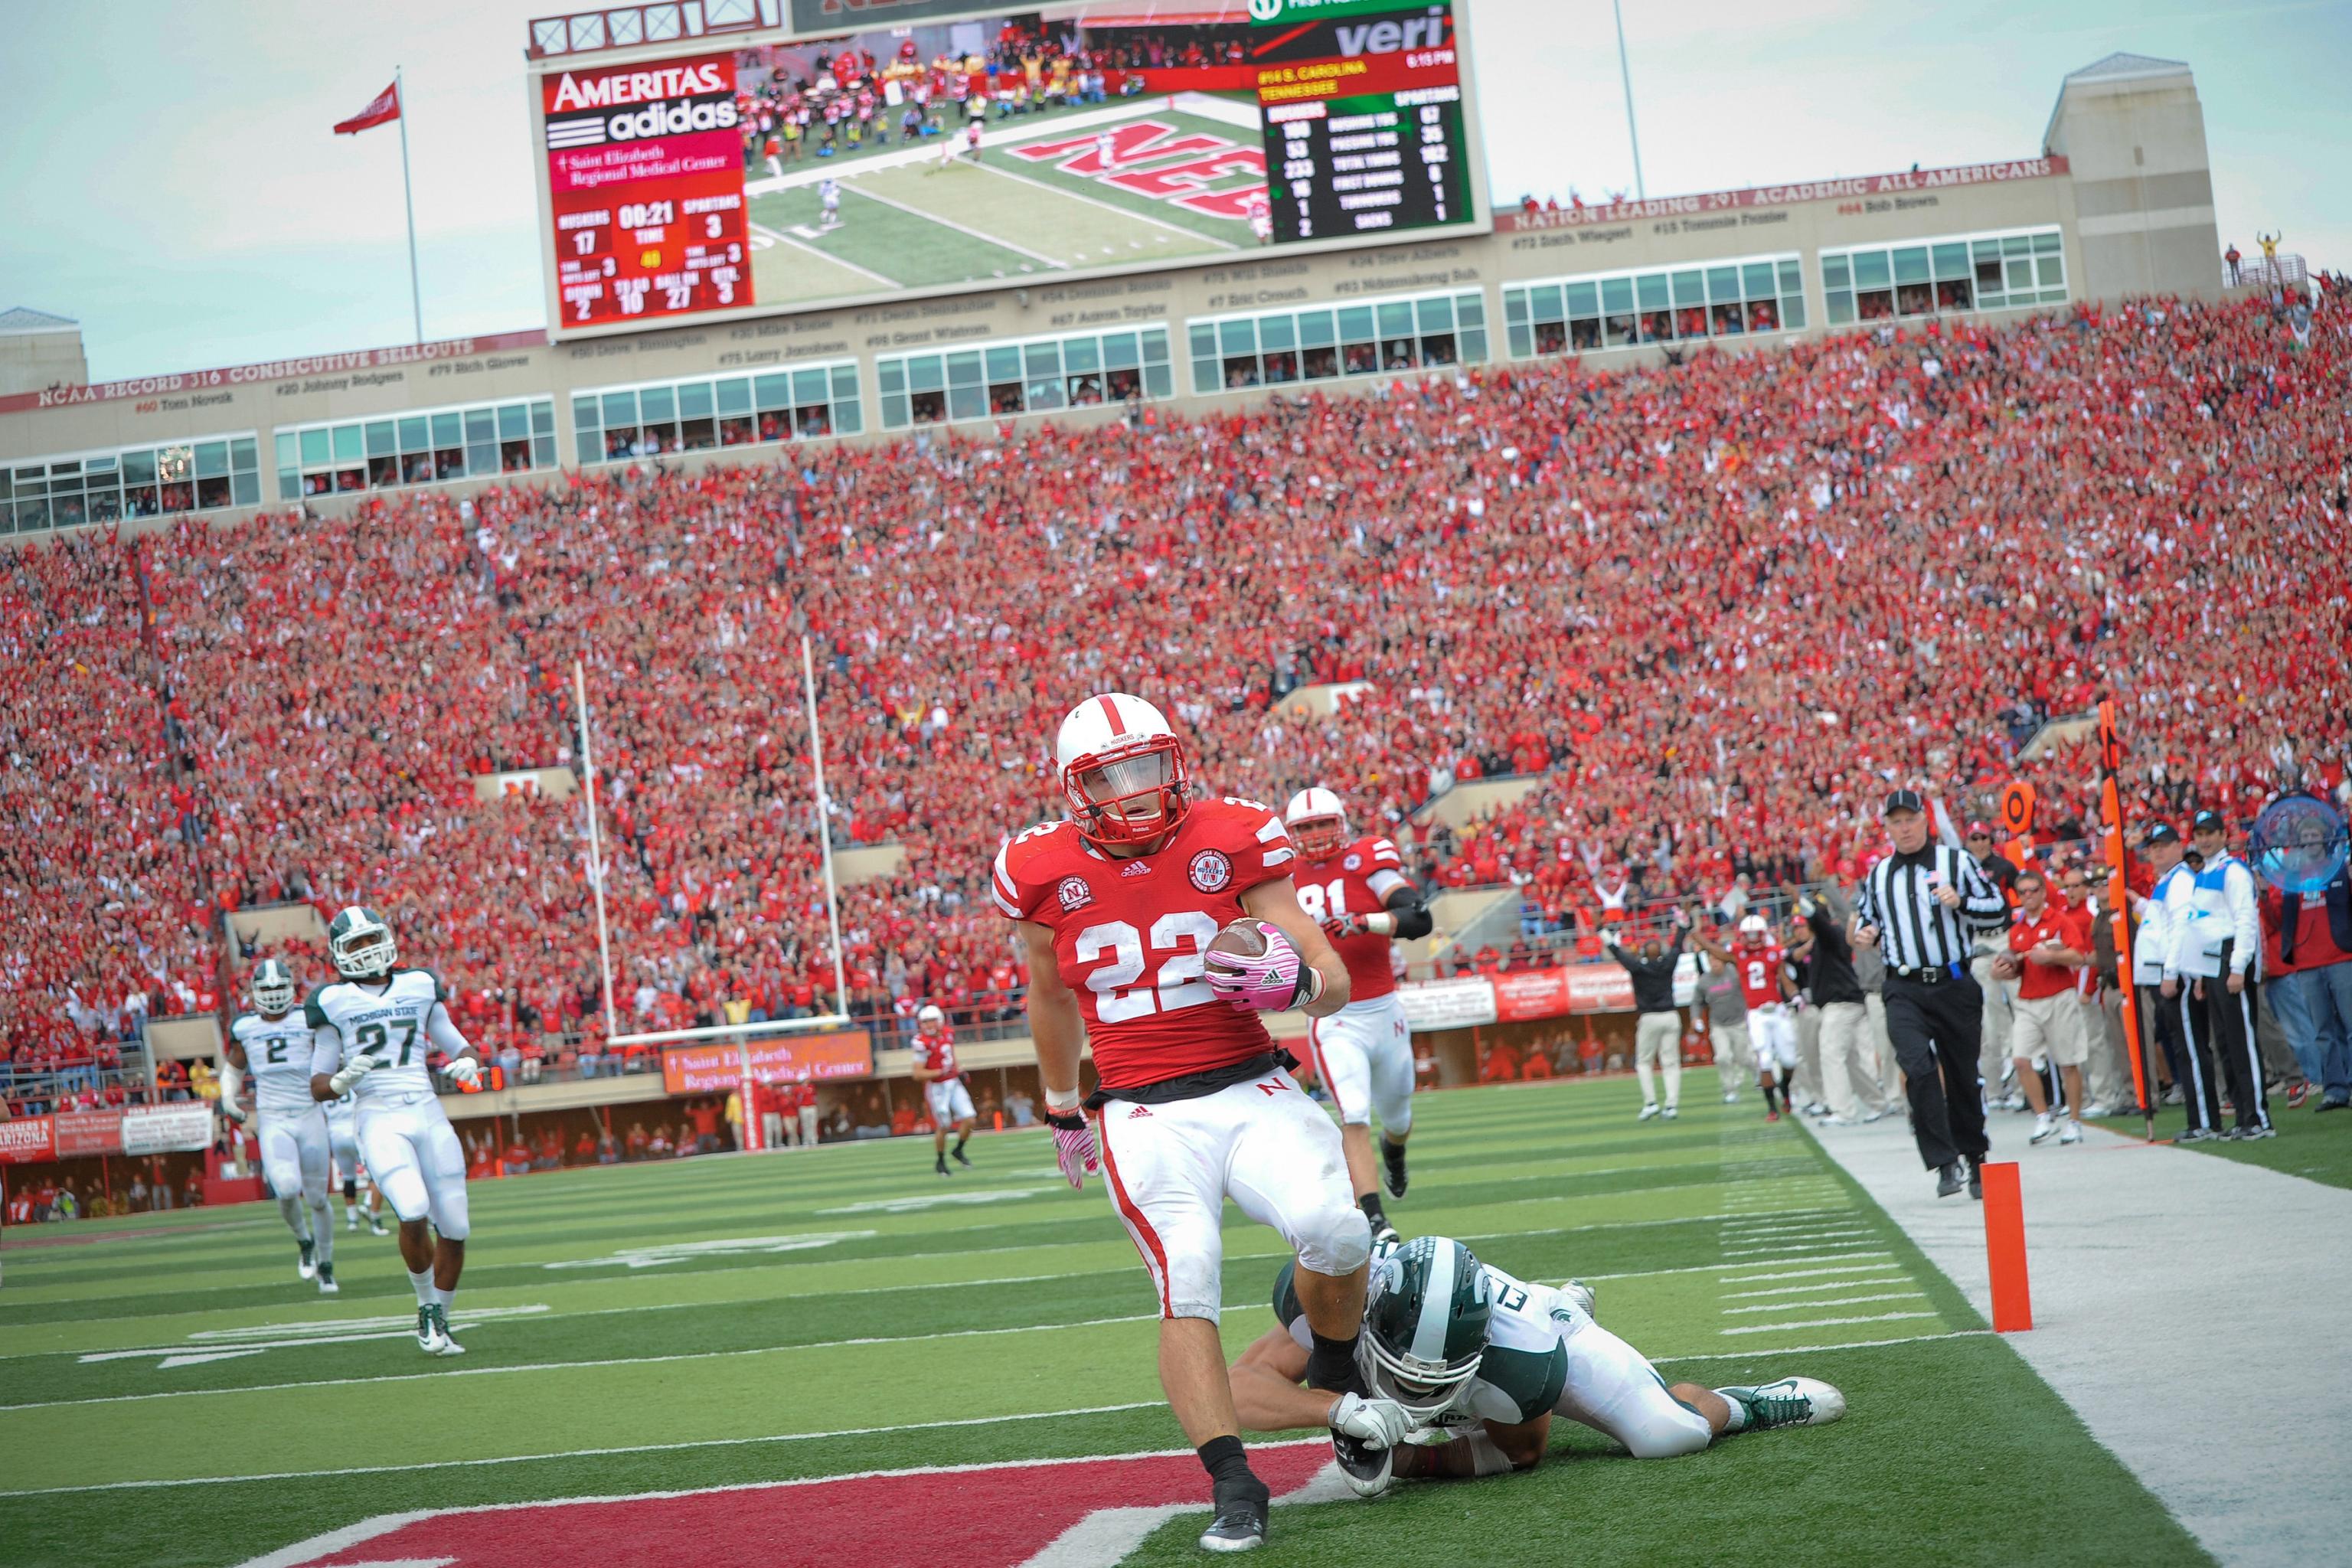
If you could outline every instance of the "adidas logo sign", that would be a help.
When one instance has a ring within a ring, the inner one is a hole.
[[[1138,1105],[1130,1111],[1129,1120],[1146,1118],[1151,1114],[1148,1107]]]

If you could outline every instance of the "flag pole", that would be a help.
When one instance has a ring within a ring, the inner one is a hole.
[[[413,321],[415,342],[424,342],[421,317],[421,294],[418,282],[417,258],[407,135],[408,105],[400,68],[395,66],[395,95],[402,147],[404,205],[406,213],[408,246],[411,268]]]

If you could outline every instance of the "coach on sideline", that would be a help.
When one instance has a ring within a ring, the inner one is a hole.
[[[1937,1196],[1948,1196],[1967,1186],[1971,1196],[1981,1197],[1980,1165],[1989,1151],[1979,1065],[1984,998],[1971,970],[1976,932],[1999,929],[2008,920],[2005,898],[1971,856],[1958,848],[1931,843],[1923,802],[1916,792],[1900,788],[1888,795],[1882,813],[1894,850],[1868,870],[1856,900],[1852,939],[1860,946],[1880,948],[1885,965],[1885,1002],[1889,1037],[1906,1076],[1914,1133],[1924,1164],[1938,1173]]]

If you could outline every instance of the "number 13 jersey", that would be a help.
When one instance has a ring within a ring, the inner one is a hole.
[[[331,1075],[360,1055],[373,1056],[381,1065],[352,1086],[356,1102],[404,1094],[434,1094],[425,1059],[432,1044],[428,1031],[434,1012],[446,998],[437,979],[426,970],[395,968],[381,988],[346,980],[332,982],[312,994],[305,1007],[314,1039],[312,1072]]]
[[[1243,916],[1242,893],[1288,876],[1293,848],[1278,815],[1263,804],[1229,798],[1194,802],[1163,846],[1145,856],[1115,859],[1088,844],[1067,820],[1031,828],[1001,849],[992,874],[992,902],[1007,918],[1041,923],[1053,931],[1057,973],[1077,997],[1100,1079],[1110,1089],[1132,1089],[1242,1062],[1274,1048],[1256,1013],[1237,1010],[1215,995],[1204,980],[1204,951],[1221,929]]]

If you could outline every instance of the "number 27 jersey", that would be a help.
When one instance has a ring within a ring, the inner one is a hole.
[[[1235,1009],[1214,994],[1204,979],[1204,951],[1223,927],[1243,916],[1242,893],[1288,876],[1293,849],[1279,816],[1256,802],[1210,799],[1193,804],[1165,844],[1149,855],[1117,859],[1088,845],[1068,820],[1032,828],[1003,847],[991,876],[993,902],[1007,918],[1041,923],[1053,930],[1057,973],[1076,996],[1102,1084],[1114,1089],[1136,1088],[1244,1061],[1274,1048],[1256,1014]]]
[[[396,968],[381,989],[341,979],[318,989],[305,1005],[314,1038],[313,1073],[331,1075],[361,1055],[373,1056],[381,1065],[353,1085],[353,1096],[357,1101],[404,1093],[434,1093],[425,1060],[432,1045],[427,1031],[434,1011],[446,997],[437,979],[427,971]]]

